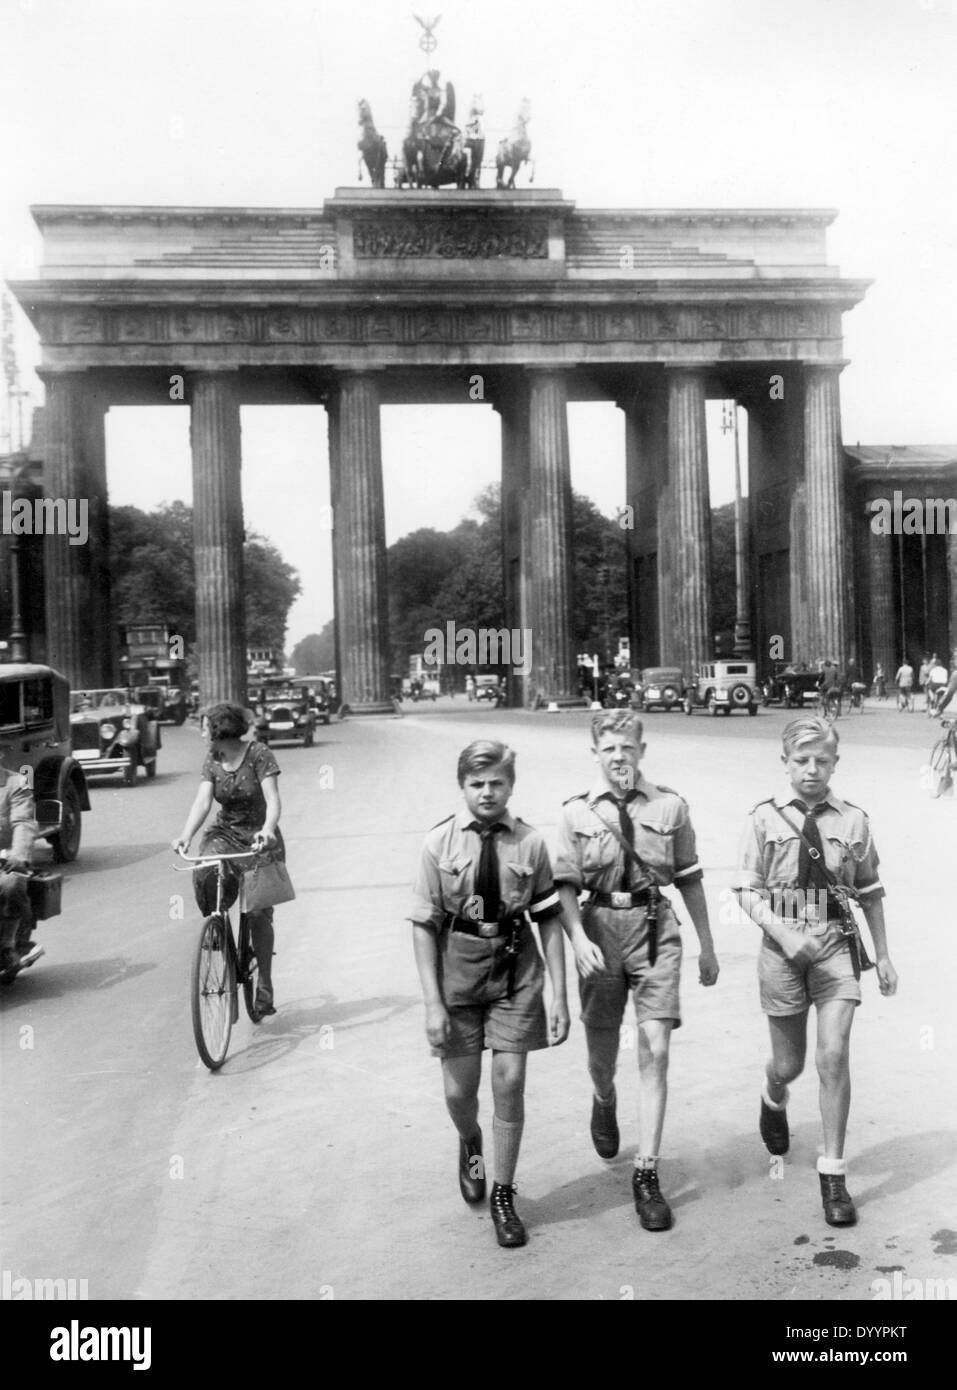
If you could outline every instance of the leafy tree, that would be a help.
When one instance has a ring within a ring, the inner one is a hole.
[[[265,538],[254,532],[247,532],[244,548],[244,587],[246,603],[246,638],[250,645],[284,648],[286,627],[289,609],[303,589],[297,571],[284,560],[276,548]]]
[[[714,633],[724,636],[724,644],[729,652],[732,648],[736,613],[736,592],[734,512],[734,504],[730,503],[718,508],[713,509],[711,515],[711,538],[712,554],[711,571],[712,621]]]
[[[335,668],[335,624],[333,619],[325,624],[320,633],[309,634],[296,644],[290,656],[290,662],[299,676],[315,675]]]

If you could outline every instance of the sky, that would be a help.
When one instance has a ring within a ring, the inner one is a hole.
[[[523,96],[531,100],[536,186],[559,188],[580,207],[828,207],[840,213],[828,234],[829,262],[873,283],[862,304],[846,315],[842,415],[846,443],[957,444],[957,245],[954,74],[957,69],[957,0],[446,0],[432,7],[382,0],[0,0],[0,190],[0,277],[29,278],[36,273],[40,242],[29,215],[30,204],[73,202],[317,207],[339,187],[357,182],[355,102],[364,95],[393,149],[404,128],[410,85],[426,66],[413,13],[441,17],[433,61],[464,101],[481,91],[490,143],[509,128]],[[247,525],[268,536],[300,572],[305,592],[291,614],[287,648],[332,617],[330,535],[315,523],[329,501],[326,425],[321,407],[243,409],[243,490]],[[490,407],[385,408],[383,458],[388,543],[421,526],[451,529],[499,472],[499,420]],[[191,495],[187,411],[125,408],[108,413],[108,478],[111,502],[148,507]],[[611,405],[574,405],[569,412],[573,484],[611,515],[624,498],[623,421]],[[710,402],[709,441],[714,504],[731,496],[732,452]],[[20,317],[18,343],[25,387],[41,402],[34,334]]]

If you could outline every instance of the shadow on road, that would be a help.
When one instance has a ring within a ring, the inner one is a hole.
[[[161,841],[86,849],[82,849],[80,858],[77,862],[62,867],[69,878],[110,870],[124,868],[150,858],[162,851],[170,849],[168,840]]]
[[[319,996],[318,1000],[300,1001],[280,1008],[277,1014],[257,1027],[253,1041],[244,1049],[231,1052],[220,1074],[251,1071],[271,1064],[294,1051],[299,1045],[320,1034],[320,1048],[335,1052],[335,1031],[379,1024],[419,1004],[420,1000],[413,996],[382,996],[340,1004],[331,996]]]
[[[106,989],[125,982],[156,968],[155,961],[133,965],[126,957],[113,957],[95,961],[71,962],[53,961],[46,957],[34,966],[18,975],[13,985],[0,991],[0,1002],[6,1010],[18,1004],[31,1005],[41,1000],[62,997],[78,991]]]

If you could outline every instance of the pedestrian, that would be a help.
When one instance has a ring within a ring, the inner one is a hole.
[[[918,689],[921,693],[925,692],[932,664],[929,654],[925,652],[922,659],[918,672],[917,684]]]
[[[942,664],[935,652],[931,659],[931,666],[928,676],[927,688],[926,711],[928,717],[932,717],[936,712],[944,692],[947,687],[949,677],[947,667]]]
[[[204,823],[215,801],[220,807],[217,819],[203,837],[199,853],[211,855],[267,851],[274,860],[285,861],[285,850],[279,827],[281,805],[278,788],[279,766],[271,750],[263,744],[246,738],[251,720],[250,712],[233,703],[218,703],[205,712],[205,732],[210,746],[201,770],[199,788],[179,838],[173,841],[173,849],[186,856],[193,838]],[[247,912],[258,969],[258,984],[254,1008],[263,1015],[275,1014],[272,969],[274,946],[273,907]],[[216,907],[216,871],[213,866],[194,871],[194,890],[201,913],[207,917]],[[228,908],[237,898],[241,874],[227,860],[223,907]]]
[[[0,980],[12,980],[20,968],[29,965],[44,952],[30,940],[35,921],[27,886],[38,829],[34,796],[30,780],[24,773],[11,771],[0,764]]]
[[[898,710],[903,711],[913,711],[913,698],[914,670],[905,654],[895,677],[895,682],[898,689]]]
[[[875,698],[881,700],[886,699],[886,679],[882,664],[877,662],[874,669],[872,684],[872,693]]]
[[[870,966],[847,902],[848,892],[860,901],[873,940],[880,993],[894,995],[898,978],[888,955],[877,853],[865,812],[831,792],[829,784],[839,758],[837,731],[820,718],[804,716],[791,721],[783,731],[783,760],[790,789],[755,806],[744,834],[735,888],[742,910],[764,931],[758,961],[761,1006],[768,1017],[771,1048],[760,1105],[759,1133],[772,1156],[788,1153],[790,1136],[787,1118],[788,1087],[804,1070],[808,1013],[813,1004],[817,1020],[816,1058],[825,1153],[817,1162],[825,1220],[836,1227],[856,1223],[856,1211],[846,1186],[845,1141],[850,1099],[850,1035],[855,1011],[861,1000],[860,972]]]
[[[481,1202],[486,1194],[482,1132],[477,1119],[483,1049],[492,1050],[494,1180],[489,1205],[498,1244],[507,1248],[526,1244],[526,1230],[514,1208],[514,1180],[524,1123],[524,1090],[528,1052],[563,1043],[569,1030],[560,906],[547,850],[539,832],[507,811],[515,780],[515,753],[501,742],[480,739],[461,750],[456,771],[466,807],[433,827],[424,842],[411,913],[415,957],[425,1001],[427,1038],[434,1056],[441,1058],[446,1107],[459,1135],[459,1187],[465,1202]],[[539,928],[551,989],[551,1005],[546,1019],[543,963],[526,921],[526,913]]]
[[[629,711],[596,714],[591,721],[592,753],[598,771],[590,790],[566,801],[560,818],[555,873],[563,909],[564,923],[575,954],[588,1054],[588,1067],[594,1089],[590,1129],[598,1156],[609,1160],[617,1155],[620,1141],[615,1080],[621,1026],[629,993],[634,1001],[638,1035],[638,1100],[639,1140],[632,1183],[636,1211],[645,1230],[666,1230],[672,1225],[672,1212],[660,1189],[657,1172],[665,1111],[671,1030],[680,1026],[679,981],[682,947],[677,918],[659,889],[673,883],[680,889],[700,942],[699,977],[704,985],[714,985],[718,973],[688,805],[675,791],[648,781],[639,769],[645,750],[641,720]],[[580,909],[580,893],[588,894]]]
[[[473,675],[470,673],[465,676],[465,689],[468,702],[474,702],[476,695],[475,680]]]

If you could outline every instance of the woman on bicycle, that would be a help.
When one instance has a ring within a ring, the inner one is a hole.
[[[207,710],[205,731],[209,744],[198,790],[179,839],[173,842],[173,849],[188,855],[191,841],[205,821],[215,801],[221,807],[217,819],[202,838],[200,854],[220,854],[272,849],[275,858],[285,860],[284,844],[278,828],[281,806],[277,781],[280,769],[271,750],[261,743],[246,740],[250,717],[241,706],[222,702]],[[257,1010],[264,1015],[274,1014],[271,968],[274,945],[273,908],[247,913],[258,969]],[[194,872],[194,889],[200,910],[207,916],[215,909],[216,868],[208,867]],[[239,876],[232,862],[224,865],[227,877],[224,906],[229,908],[238,894]]]

